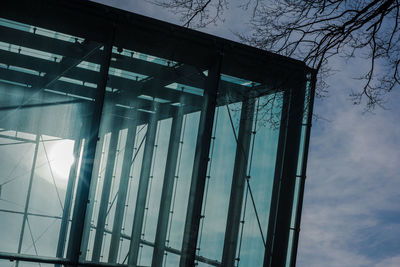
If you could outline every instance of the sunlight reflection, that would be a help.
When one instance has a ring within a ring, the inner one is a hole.
[[[68,179],[70,169],[75,159],[73,155],[73,141],[68,140],[64,140],[54,145],[50,151],[50,155],[49,155],[51,167],[55,174],[57,174],[60,178],[64,179]]]

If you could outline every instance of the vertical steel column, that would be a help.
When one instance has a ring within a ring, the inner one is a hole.
[[[140,242],[142,236],[142,232],[145,209],[149,182],[151,171],[154,147],[155,143],[158,122],[159,112],[159,104],[154,101],[153,104],[155,113],[153,113],[150,117],[147,128],[145,145],[143,155],[141,170],[136,201],[136,204],[133,222],[132,230],[130,247],[129,249],[128,266],[136,266],[137,264]]]
[[[89,191],[88,202],[85,215],[85,223],[83,232],[82,236],[81,247],[81,251],[80,260],[86,260],[86,257],[88,249],[89,237],[91,229],[91,222],[94,206],[94,200],[96,192],[99,175],[100,171],[101,157],[103,148],[104,138],[104,134],[100,133],[100,135],[96,149],[95,155],[98,155],[94,160],[92,171],[92,177]]]
[[[85,143],[84,147],[80,173],[77,186],[75,203],[74,207],[71,227],[70,232],[70,236],[68,244],[67,257],[75,266],[78,264],[83,231],[84,227],[84,221],[88,199],[90,184],[92,175],[92,171],[99,131],[99,128],[104,100],[112,51],[112,47],[115,31],[114,28],[110,37],[111,38],[104,47],[104,54],[99,75],[100,79],[97,89],[94,103],[93,104],[93,116],[88,119],[89,127],[88,133],[85,139]]]
[[[180,106],[172,121],[170,137],[166,162],[166,166],[163,184],[163,188],[161,197],[160,206],[155,239],[155,244],[153,253],[152,264],[153,267],[161,267],[165,250],[165,245],[167,234],[172,198],[178,158],[180,143],[183,120],[183,107]]]
[[[118,254],[122,226],[129,183],[131,170],[132,166],[132,160],[135,142],[136,137],[137,117],[136,119],[137,114],[135,109],[133,112],[134,119],[129,121],[124,154],[122,166],[121,176],[119,185],[118,194],[115,213],[114,218],[111,241],[110,246],[108,262],[111,263],[116,263]]]
[[[17,254],[21,253],[22,246],[25,229],[26,221],[27,221],[28,211],[33,182],[35,171],[37,159],[40,140],[40,135],[38,134],[36,135],[35,144],[35,150],[34,152],[32,165],[27,194],[25,204],[23,219],[21,229],[18,247]],[[20,261],[16,261],[16,267],[18,267]]]
[[[292,214],[292,207],[294,195],[299,147],[301,131],[305,91],[305,82],[303,76],[295,76],[291,78],[299,81],[299,87],[289,91],[285,91],[283,109],[278,146],[278,152],[276,162],[273,193],[271,203],[270,216],[267,239],[266,250],[264,257],[264,267],[285,266],[287,254],[290,225]]]
[[[266,245],[264,257],[264,262],[263,266],[270,266],[269,262],[271,259],[273,250],[272,250],[275,233],[277,210],[278,196],[279,198],[280,179],[281,179],[285,145],[286,141],[287,129],[288,124],[289,104],[290,96],[289,91],[285,91],[283,94],[281,117],[279,130],[279,134],[275,164],[275,168],[274,175],[273,185],[270,208],[269,220],[267,233],[266,240]]]
[[[77,174],[77,170],[79,162],[79,156],[82,140],[78,137],[74,143],[73,153],[75,159],[73,164],[70,169],[68,181],[65,198],[64,203],[64,208],[62,216],[60,229],[58,243],[57,248],[56,257],[61,258],[64,256],[64,252],[66,243],[66,238],[68,229],[68,225],[70,216],[74,187]]]
[[[182,254],[180,260],[180,267],[190,267],[194,265],[199,228],[201,216],[201,211],[203,199],[206,176],[209,159],[209,154],[216,103],[217,93],[218,89],[221,63],[222,59],[222,54],[216,58],[216,61],[209,71],[206,83],[205,93],[203,99],[203,104],[200,117],[198,134],[196,144],[195,156],[194,161],[186,217],[182,247]]]
[[[237,246],[238,236],[240,225],[242,206],[246,177],[252,132],[252,128],[254,119],[255,97],[244,101],[242,107],[236,152],[233,175],[227,221],[222,260],[222,266],[234,266]]]
[[[297,212],[296,210],[295,231],[293,240],[293,244],[290,267],[294,267],[296,263],[298,243],[300,228],[302,209],[304,190],[306,176],[306,172],[308,155],[308,151],[310,138],[310,134],[312,121],[313,107],[315,91],[316,75],[315,71],[312,74],[310,88],[308,94],[309,95],[308,102],[305,104],[309,106],[304,110],[307,110],[306,133],[304,148],[303,155],[303,159],[301,169],[301,179],[299,191]]]
[[[105,173],[103,181],[101,198],[100,200],[98,217],[96,227],[92,257],[92,261],[99,262],[101,254],[101,250],[103,241],[104,231],[107,214],[111,188],[113,177],[119,137],[119,125],[116,125],[117,119],[112,117],[113,122],[111,128],[112,129],[111,133],[107,158]]]

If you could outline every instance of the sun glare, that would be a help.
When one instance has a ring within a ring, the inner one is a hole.
[[[68,179],[69,173],[71,166],[75,160],[73,154],[73,145],[74,145],[73,141],[64,140],[66,141],[61,141],[54,145],[50,152],[50,161],[53,172],[61,178],[66,179]]]

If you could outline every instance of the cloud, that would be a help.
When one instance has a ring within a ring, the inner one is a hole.
[[[331,68],[341,70],[325,82],[331,85],[330,92],[331,96],[325,101],[317,101],[315,107],[316,113],[331,120],[333,122],[316,121],[312,130],[307,179],[298,255],[298,266],[303,267],[337,266],[344,267],[368,266],[383,267],[400,266],[400,242],[398,238],[400,234],[400,195],[398,191],[400,180],[398,164],[400,160],[400,112],[397,105],[400,101],[400,93],[396,91],[391,93],[387,105],[391,110],[378,109],[375,114],[363,114],[362,107],[352,105],[348,96],[352,89],[362,88],[362,84],[350,78],[360,76],[369,67],[364,60],[357,58],[350,64],[340,59],[331,62]],[[147,5],[145,1],[116,1],[96,0],[148,16],[179,24],[176,16],[161,9]],[[204,31],[227,38],[236,39],[231,31],[243,31],[246,27],[243,17],[233,5],[225,13],[226,21],[216,26],[212,25]]]
[[[350,79],[346,74],[342,73],[334,76],[328,82],[335,85],[331,90],[332,96],[326,101],[317,101],[316,112],[332,121],[331,123],[319,121],[315,123],[312,132],[306,188],[299,247],[298,266],[381,266],[387,262],[399,262],[396,256],[400,250],[400,242],[397,237],[400,233],[400,209],[398,205],[400,198],[398,191],[400,184],[398,165],[400,158],[400,125],[397,123],[400,113],[395,107],[400,99],[399,92],[394,92],[388,104],[393,110],[376,110],[376,114],[362,114],[362,107],[351,105],[347,96],[350,88],[359,88],[361,85]]]
[[[374,267],[396,267],[400,266],[400,255],[394,257],[388,258],[374,265]]]

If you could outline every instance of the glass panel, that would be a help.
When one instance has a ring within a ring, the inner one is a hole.
[[[310,126],[308,122],[310,114],[310,108],[311,86],[311,82],[307,80],[305,89],[304,112],[302,122],[301,132],[300,139],[299,153],[296,172],[296,180],[293,200],[292,209],[292,214],[290,226],[291,230],[290,231],[288,247],[286,263],[286,266],[290,266],[290,261],[292,256],[294,235],[295,235],[294,229],[299,226],[296,225],[297,216],[298,208],[299,210],[300,192],[301,188],[300,187],[302,182],[305,178],[305,173],[303,173],[303,162],[305,159],[305,154],[308,147],[305,147],[306,137],[307,131]]]
[[[125,264],[143,266],[176,266],[189,255],[182,255],[181,248],[190,250],[195,244],[183,245],[183,239],[193,241],[197,223],[185,217],[199,207],[201,180],[206,182],[204,194],[197,248],[197,266],[223,265],[228,266],[261,266],[264,256],[264,244],[267,232],[281,116],[282,94],[271,89],[276,82],[272,68],[261,68],[261,60],[252,57],[250,50],[242,54],[230,45],[225,47],[214,124],[206,121],[204,114],[214,111],[214,100],[207,90],[211,90],[214,82],[209,66],[217,56],[220,39],[214,51],[204,35],[205,42],[193,42],[197,35],[189,38],[175,38],[175,34],[154,34],[152,25],[132,30],[131,34],[124,33],[128,28],[118,26],[110,63],[105,61],[105,49],[102,44],[80,37],[0,18],[0,176],[0,255],[25,254],[36,257],[66,257],[68,249],[79,251],[77,246],[68,247],[70,240],[82,240],[80,261],[101,262],[105,265]],[[77,194],[78,189],[84,193],[88,183],[78,187],[88,180],[86,166],[93,163],[82,159],[94,137],[98,137],[88,200]],[[199,136],[199,128],[206,133],[213,127],[209,159],[196,148],[198,139],[208,144],[208,136]],[[301,176],[301,166],[304,159],[306,126],[303,125],[297,175]],[[296,182],[292,222],[293,227],[300,191],[299,177]],[[310,82],[307,84],[304,125],[309,115]],[[79,231],[71,231],[71,224],[85,220],[83,236]],[[75,205],[80,211],[87,202],[85,218],[73,217]],[[100,73],[108,75],[103,104],[103,96]],[[192,170],[204,171],[203,163],[208,163],[207,177],[200,177]],[[91,125],[92,120],[101,115],[101,125]],[[292,251],[294,236],[291,231],[288,252]],[[41,264],[20,261],[17,266]],[[194,196],[188,207],[191,188]],[[102,106],[102,114],[92,114]],[[105,72],[104,63],[111,64]]]
[[[0,25],[2,32],[0,39],[0,129],[0,225],[0,252],[56,257],[64,257],[68,241],[72,214],[74,205],[76,181],[79,176],[83,143],[87,137],[99,88],[100,64],[103,57],[103,49],[101,44],[82,38],[34,26],[0,18]],[[81,68],[84,64],[98,68]],[[20,266],[27,265],[21,262]]]
[[[203,203],[202,218],[199,232],[198,251],[198,255],[211,259],[217,260],[221,260],[224,240],[224,235],[226,226],[229,203],[229,197],[234,166],[235,158],[236,141],[229,114],[231,114],[234,129],[237,133],[240,113],[241,103],[218,107],[215,114],[215,120],[209,159],[210,158]]]
[[[56,265],[52,264],[49,264],[33,262],[24,261],[20,261],[18,265],[20,267],[53,267]],[[1,260],[0,261],[0,267],[10,267],[15,266],[15,261]]]
[[[182,241],[184,232],[186,213],[187,205],[187,201],[189,194],[193,163],[195,154],[197,134],[200,116],[200,111],[185,115],[183,123],[179,159],[179,163],[176,174],[176,179],[174,185],[173,201],[171,207],[171,213],[166,245],[179,250],[182,246]]]
[[[20,235],[21,227],[21,223],[23,218],[23,214],[14,214],[10,212],[8,214],[4,213],[8,210],[12,210],[12,208],[7,208],[3,209],[2,207],[2,211],[0,223],[2,237],[2,241],[0,243],[0,250],[6,252],[13,252],[17,251],[18,247],[18,242],[16,242],[16,238]],[[6,196],[2,196],[2,202],[6,203],[4,200],[8,201],[13,202],[10,198]],[[7,216],[7,219],[4,217]],[[3,203],[2,206],[3,207]]]
[[[198,245],[198,255],[226,265],[261,266],[263,262],[265,249],[264,242],[268,227],[269,214],[275,168],[282,104],[282,93],[269,91],[265,85],[244,79],[222,74],[220,82],[219,106],[216,112],[204,200]],[[198,262],[199,266],[210,266],[206,263]],[[232,242],[236,242],[236,246],[232,246]],[[252,98],[252,94],[259,97]],[[253,200],[250,195],[250,188]]]
[[[301,176],[302,172],[302,167],[304,158],[304,154],[306,133],[308,127],[304,126],[302,126],[301,131],[300,141],[299,154],[297,165],[297,169],[296,174],[297,176]]]
[[[164,263],[163,267],[174,267],[179,266],[180,256],[175,254],[169,253],[165,256],[164,261]]]
[[[289,234],[288,249],[287,253],[286,262],[285,266],[288,267],[290,267],[290,263],[292,255],[293,246],[294,232],[293,230],[290,230]]]
[[[253,132],[248,169],[250,169],[249,188],[247,184],[245,189],[241,217],[242,223],[240,227],[236,258],[238,259],[237,264],[241,266],[262,266],[264,258],[264,254],[265,248],[264,243],[267,233],[275,169],[277,150],[279,135],[279,123],[281,114],[282,102],[282,93],[277,93],[259,98],[257,104]],[[251,198],[250,189],[254,199],[254,205]]]
[[[146,266],[163,263],[165,254],[164,247],[177,251],[181,250],[192,172],[200,114],[202,106],[206,76],[199,70],[191,66],[126,48],[121,48],[114,46],[112,52],[111,64],[100,128],[99,148],[97,150],[92,179],[90,198],[87,210],[82,246],[82,261],[131,264]],[[169,262],[178,260],[170,256]]]

